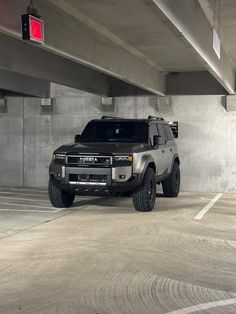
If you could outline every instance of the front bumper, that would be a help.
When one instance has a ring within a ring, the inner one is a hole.
[[[132,192],[140,185],[141,181],[141,174],[132,174],[132,167],[116,167],[98,168],[76,167],[68,167],[56,165],[54,162],[50,166],[49,173],[52,183],[59,188],[67,190],[72,190],[90,192],[104,192],[117,193]]]

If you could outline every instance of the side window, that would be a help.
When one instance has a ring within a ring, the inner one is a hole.
[[[173,138],[173,134],[171,128],[170,129],[169,125],[164,125],[165,133],[166,131],[167,140],[172,140]]]
[[[151,144],[152,146],[153,144],[153,137],[154,135],[158,135],[158,133],[157,129],[156,124],[150,124],[149,129],[149,141]]]
[[[166,138],[165,133],[163,127],[163,125],[162,124],[158,124],[158,126],[157,124],[158,132],[161,138],[160,143],[162,145],[166,143]]]

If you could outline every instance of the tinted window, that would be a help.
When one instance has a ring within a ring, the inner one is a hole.
[[[151,124],[149,128],[149,137],[151,145],[153,145],[153,137],[154,135],[158,135],[158,132],[156,124]]]
[[[134,121],[129,122],[125,121],[118,121],[120,122],[112,121],[94,121],[89,123],[88,123],[82,134],[80,138],[80,142],[120,142],[143,143],[147,142],[148,136],[148,128],[145,122]]]
[[[163,127],[163,126],[164,125],[160,124],[156,126],[158,127],[158,132],[161,137],[160,144],[165,144],[166,140],[165,133]]]
[[[169,125],[164,125],[165,133],[166,131],[167,140],[172,140],[173,138],[173,133]]]

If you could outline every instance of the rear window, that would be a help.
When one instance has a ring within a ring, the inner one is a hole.
[[[131,122],[123,121],[93,121],[88,123],[83,132],[80,138],[80,142],[104,142],[137,143],[147,143],[148,139],[148,126],[145,122],[139,121],[129,121]]]
[[[164,125],[165,133],[166,131],[167,140],[171,140],[175,137],[173,137],[173,133],[169,125]]]
[[[157,125],[158,129],[158,131],[160,138],[161,136],[160,140],[160,144],[163,145],[166,143],[167,137],[164,130],[163,125],[164,124],[159,124]]]

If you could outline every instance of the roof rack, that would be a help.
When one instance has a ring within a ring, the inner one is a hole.
[[[120,117],[106,116],[102,116],[101,119],[125,119]]]
[[[150,116],[148,116],[148,120],[159,120],[164,121],[164,118],[160,117]]]

